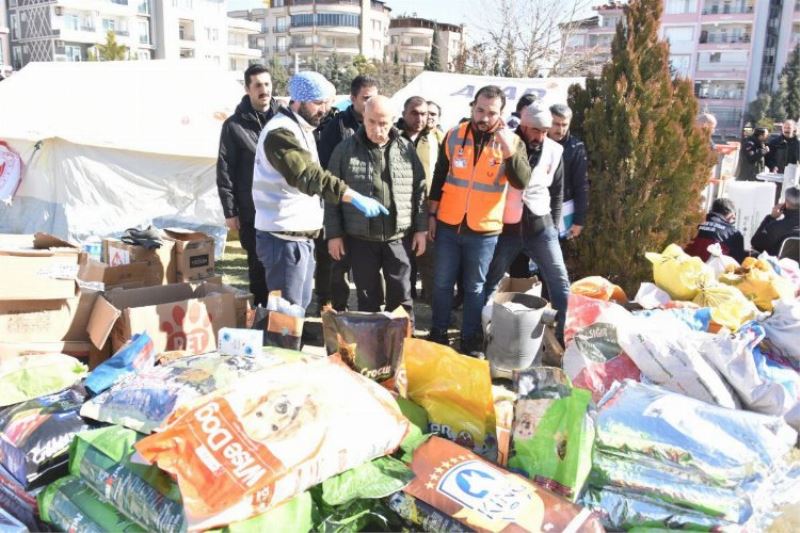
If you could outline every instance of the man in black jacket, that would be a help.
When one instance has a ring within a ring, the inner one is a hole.
[[[766,128],[759,127],[755,129],[753,134],[744,140],[740,153],[737,180],[744,181],[756,181],[756,176],[765,171],[765,158],[769,154],[770,150],[766,143],[768,132]]]
[[[327,170],[332,153],[341,141],[353,135],[361,126],[367,101],[379,93],[379,85],[376,79],[369,76],[359,75],[352,80],[350,97],[353,104],[327,122],[321,132],[317,147],[321,167]],[[349,287],[345,276],[350,269],[349,259],[346,255],[341,261],[333,261],[327,251],[326,237],[322,235],[316,242],[317,268],[315,275],[315,288],[320,308],[329,302],[338,312],[346,309],[349,296]]]
[[[685,252],[689,255],[698,257],[705,262],[710,258],[708,247],[713,244],[719,244],[724,255],[729,256],[741,263],[747,255],[744,246],[744,238],[742,234],[735,226],[735,204],[728,198],[719,198],[714,201],[705,221],[698,226],[698,233],[686,247]]]
[[[784,203],[780,203],[773,207],[771,214],[766,216],[750,240],[753,250],[760,252],[765,251],[771,255],[777,256],[784,240],[788,237],[800,237],[800,190],[796,187],[791,187],[786,190]]]
[[[793,120],[786,120],[782,126],[782,133],[774,137],[768,141],[769,152],[765,159],[765,163],[768,170],[779,173],[784,173],[785,167],[790,164],[797,164],[800,157],[800,139],[798,139],[796,124]]]
[[[586,221],[586,215],[588,207],[588,192],[589,188],[588,171],[588,156],[584,142],[570,133],[569,129],[573,113],[567,105],[557,104],[550,107],[553,125],[549,132],[549,137],[563,146],[563,168],[564,172],[563,193],[563,203],[573,202],[573,220],[567,236],[568,239],[577,238],[581,233]],[[559,224],[560,220],[554,219],[555,225]]]
[[[272,96],[272,84],[270,72],[262,65],[251,65],[244,74],[246,92],[234,113],[223,124],[221,132],[217,168],[217,187],[228,229],[239,231],[240,241],[247,254],[250,291],[254,296],[254,303],[266,306],[268,291],[265,280],[265,271],[257,256],[254,222],[255,216],[252,194],[253,172],[257,140],[263,127],[274,115],[278,110],[279,104]]]

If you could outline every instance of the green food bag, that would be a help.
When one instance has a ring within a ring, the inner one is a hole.
[[[594,429],[592,421],[587,412],[591,402],[591,393],[587,390],[571,387],[568,379],[559,368],[540,367],[515,373],[515,385],[520,396],[516,406],[513,434],[512,455],[508,465],[511,469],[522,473],[540,485],[573,501],[577,498],[591,470]]]
[[[132,430],[119,426],[110,426],[105,428],[82,432],[74,438],[70,452],[70,473],[81,478],[85,484],[123,512],[129,518],[140,525],[148,531],[173,533],[186,530],[186,525],[180,496],[177,486],[171,478],[156,467],[130,463],[130,457],[134,452],[133,445],[141,436]]]
[[[46,354],[22,356],[5,361],[0,369],[0,390],[4,391],[0,399],[0,407],[16,404],[43,396],[53,394],[70,387],[86,375],[88,367],[73,357],[66,354]]]
[[[125,532],[144,532],[145,530],[124,516],[110,504],[100,498],[79,478],[71,476],[60,479],[50,485],[38,495],[39,511],[42,519],[62,531],[86,533]]]
[[[307,533],[312,530],[313,526],[314,503],[310,493],[306,491],[278,506],[262,514],[247,520],[230,524],[224,528],[210,531],[207,533],[260,533],[266,531],[273,533]]]

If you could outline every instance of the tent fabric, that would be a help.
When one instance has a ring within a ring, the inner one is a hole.
[[[151,224],[161,227],[181,226],[204,231],[216,237],[218,257],[222,253],[226,233],[223,214],[217,193],[215,168],[221,125],[242,98],[243,87],[216,67],[192,62],[146,61],[138,62],[70,63],[33,63],[0,84],[0,109],[4,109],[0,126],[0,138],[21,156],[25,169],[22,182],[11,206],[0,205],[0,233],[25,233],[44,231],[79,243],[90,235],[120,235],[129,227]],[[63,96],[63,101],[50,104],[54,94]]]
[[[567,102],[568,88],[573,84],[585,85],[585,78],[508,78],[424,71],[391,98],[392,103],[399,113],[406,99],[413,96],[421,96],[428,100],[433,100],[442,107],[440,123],[445,130],[455,126],[461,118],[469,116],[469,104],[474,98],[474,94],[482,87],[488,85],[497,85],[503,89],[508,99],[503,114],[507,119],[515,109],[517,101],[525,93],[533,93],[548,105]]]

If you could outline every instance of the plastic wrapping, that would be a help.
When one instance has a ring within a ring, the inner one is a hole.
[[[719,280],[724,283],[735,286],[762,311],[772,311],[774,300],[792,300],[795,290],[791,282],[775,273],[772,267],[767,261],[748,257],[743,262],[741,267],[732,272],[721,275]]]
[[[81,409],[82,416],[103,422],[122,425],[142,433],[151,433],[179,406],[221,388],[231,385],[244,376],[278,362],[279,358],[267,356],[252,357],[246,356],[221,356],[216,353],[182,358],[162,366],[158,366],[125,376],[108,390],[85,403]]]
[[[174,414],[162,431],[140,440],[135,446],[141,457],[177,477],[190,529],[203,529],[253,517],[268,510],[332,476],[393,451],[399,446],[409,429],[409,425],[389,392],[372,381],[328,360],[308,360],[278,365],[246,375],[227,389],[211,394]]]
[[[70,444],[75,434],[90,427],[80,416],[78,412],[87,395],[82,386],[77,385],[64,391],[0,409],[0,461],[13,476],[26,488],[49,481],[66,473],[67,453]]]
[[[766,333],[765,342],[771,354],[791,361],[794,368],[800,370],[800,301],[796,300],[792,302],[784,302],[780,301],[775,304],[772,315],[761,322]]]
[[[338,353],[344,362],[357,372],[377,381],[383,381],[393,376],[401,359],[405,339],[408,335],[410,319],[402,308],[394,313],[370,313],[350,312],[338,313],[332,310],[327,311],[322,314],[326,351],[330,354]]]
[[[661,254],[649,252],[644,255],[653,265],[654,280],[657,286],[665,291],[675,300],[692,300],[697,294],[700,288],[714,281],[714,273],[711,268],[704,264],[700,258],[690,256],[675,244],[670,244]]]

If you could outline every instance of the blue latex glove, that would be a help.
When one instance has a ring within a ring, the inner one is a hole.
[[[389,215],[389,211],[380,203],[373,199],[360,194],[354,190],[350,189],[347,194],[351,197],[351,204],[368,218],[376,217],[382,214]]]

